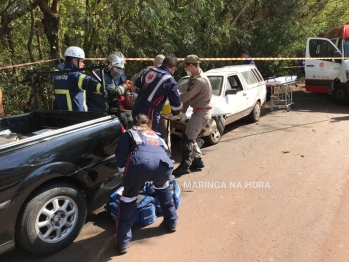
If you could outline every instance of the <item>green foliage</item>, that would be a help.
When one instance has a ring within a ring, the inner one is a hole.
[[[242,49],[248,49],[252,57],[304,57],[307,37],[316,36],[320,33],[348,22],[349,10],[346,3],[335,0],[309,0],[305,2],[298,0],[237,0],[233,2],[226,0],[163,0],[61,0],[58,7],[59,28],[57,30],[62,52],[69,46],[74,45],[82,47],[85,51],[87,57],[103,58],[115,50],[121,50],[126,57],[153,57],[158,54],[172,54],[182,58],[189,54],[195,53],[200,57],[239,57]],[[0,50],[0,66],[49,59],[53,56],[44,21],[48,19],[37,5],[43,0],[19,0],[0,3],[0,42],[2,46]],[[15,69],[0,70],[0,87],[3,91],[6,114],[16,114],[32,110],[34,102],[30,79],[26,76],[26,70],[34,68],[23,67]],[[35,86],[40,108],[52,108],[54,96],[48,76],[36,80]],[[283,66],[295,65],[296,61],[255,61],[264,76],[287,74],[294,73],[281,70]],[[128,79],[151,62],[129,62],[125,68]],[[240,62],[203,62],[202,66],[204,70],[222,66],[242,63]],[[36,66],[36,70],[53,70],[53,62]],[[175,78],[183,76],[184,71],[181,69],[176,72]],[[54,1],[47,1],[52,9]]]

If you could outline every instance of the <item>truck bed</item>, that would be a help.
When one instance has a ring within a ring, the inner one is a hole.
[[[50,110],[34,110],[33,112],[9,117],[5,118],[0,118],[0,147],[2,145],[31,137],[58,129],[63,128],[70,126],[99,118],[105,116],[105,113],[91,112],[63,111]]]

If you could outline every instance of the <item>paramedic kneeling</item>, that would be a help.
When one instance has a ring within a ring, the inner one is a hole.
[[[169,182],[172,176],[173,166],[173,162],[168,156],[165,150],[166,146],[165,142],[150,128],[151,123],[148,117],[142,114],[138,114],[133,121],[133,127],[124,133],[120,138],[115,154],[119,171],[124,173],[123,182],[124,189],[119,206],[119,215],[116,221],[116,234],[115,238],[118,250],[120,254],[125,254],[132,237],[131,228],[135,221],[137,204],[136,201],[140,189],[146,181],[153,181],[156,196],[159,200],[163,212],[164,224],[170,233],[176,231],[177,215]]]

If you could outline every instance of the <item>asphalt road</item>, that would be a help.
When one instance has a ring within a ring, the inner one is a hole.
[[[281,109],[271,112],[265,106],[259,123],[251,124],[243,120],[228,126],[220,143],[214,146],[203,148],[205,167],[202,171],[183,176],[177,179],[183,190],[179,215],[177,232],[169,234],[159,226],[162,219],[158,218],[154,224],[142,229],[135,229],[129,251],[126,255],[117,256],[113,240],[114,226],[103,210],[107,196],[91,206],[87,221],[81,233],[74,243],[64,250],[52,256],[43,258],[34,256],[18,247],[13,251],[0,257],[0,261],[58,262],[65,261],[103,262],[108,261],[294,261],[349,261],[349,251],[348,241],[349,223],[349,208],[348,179],[349,155],[348,150],[349,132],[349,107],[335,105],[327,95],[308,94],[300,87],[294,94],[295,109],[289,112]],[[179,162],[179,139],[173,138],[175,161]]]

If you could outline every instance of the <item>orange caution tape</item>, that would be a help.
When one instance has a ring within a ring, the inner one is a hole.
[[[247,60],[266,61],[272,61],[277,60],[275,61],[299,60],[303,61],[308,60],[336,60],[340,59],[349,60],[349,57],[331,57],[303,58],[305,57],[297,58],[290,58],[276,57],[273,57],[269,58],[200,58],[200,61],[243,61]],[[53,59],[49,60],[44,60],[36,62],[32,62],[20,64],[1,67],[0,66],[0,70],[9,69],[18,67],[22,67],[32,65],[45,63],[49,62],[56,61],[56,59]],[[152,61],[155,59],[153,58],[125,58],[126,61]],[[103,61],[106,59],[104,58],[86,58],[83,60],[90,61]],[[179,58],[178,57],[179,61],[184,61],[184,58]]]
[[[52,59],[50,60],[44,60],[36,62],[32,62],[20,64],[8,66],[2,67],[0,67],[0,70],[7,69],[15,68],[18,67],[22,67],[32,65],[44,63],[55,61],[57,59]]]

